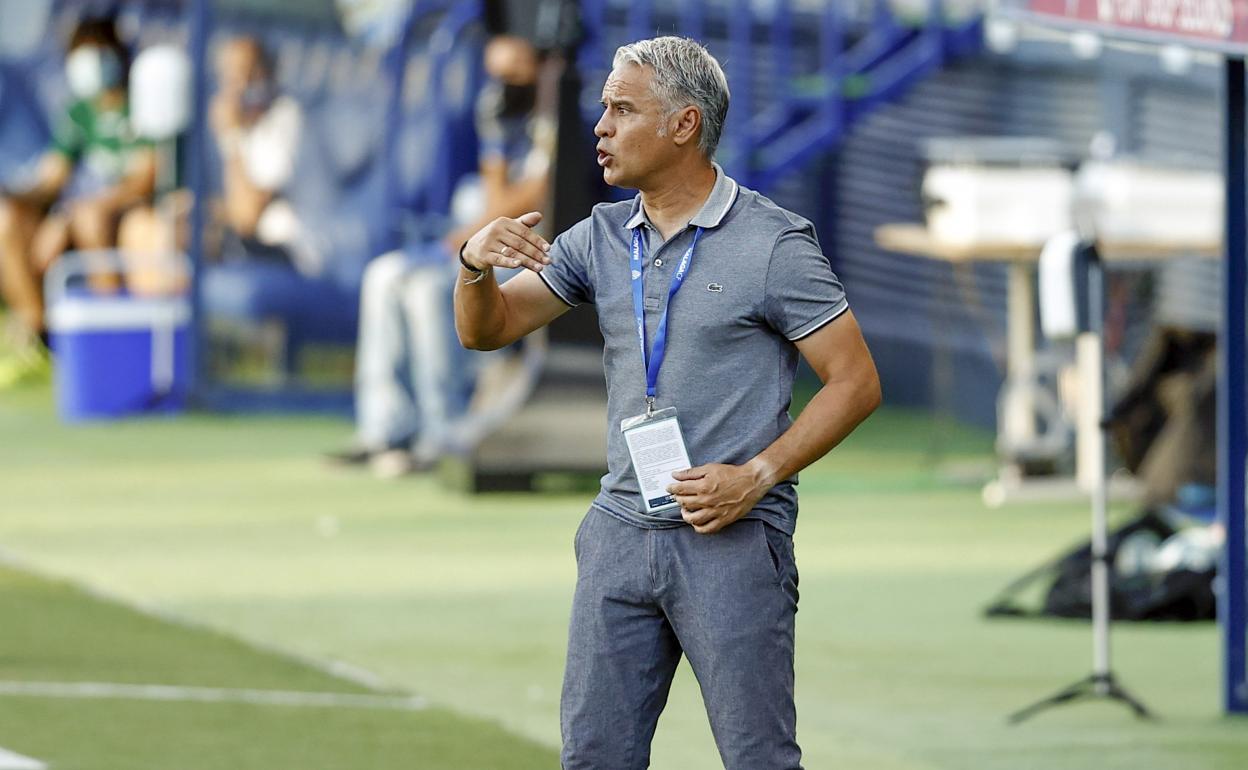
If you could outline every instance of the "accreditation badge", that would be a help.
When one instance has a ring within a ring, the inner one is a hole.
[[[621,430],[627,445],[633,469],[639,485],[644,510],[647,514],[679,506],[674,496],[666,490],[674,481],[672,472],[688,469],[691,465],[675,408],[666,408],[621,420]]]

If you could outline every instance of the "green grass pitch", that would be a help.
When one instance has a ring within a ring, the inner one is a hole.
[[[362,687],[240,641],[369,670],[389,688],[426,697],[430,710],[398,711],[0,696],[0,746],[55,762],[52,768],[516,768],[557,766],[559,690],[574,569],[570,540],[590,498],[587,494],[462,496],[426,478],[390,483],[324,469],[317,452],[342,444],[350,427],[333,419],[203,416],[70,427],[56,422],[46,388],[0,391],[0,547],[39,572],[62,577],[119,600],[158,608],[197,625],[174,626],[22,572],[0,571],[0,681],[102,681],[360,693]],[[1157,723],[1139,723],[1120,707],[1105,702],[1066,706],[1012,728],[1004,715],[1088,673],[1091,636],[1086,623],[986,621],[982,605],[1009,579],[1083,535],[1088,517],[1083,504],[1034,504],[987,511],[979,501],[977,485],[948,479],[930,459],[933,423],[925,416],[886,409],[804,476],[796,547],[801,579],[797,664],[799,731],[809,769],[883,770],[1046,769],[1216,770],[1248,767],[1248,722],[1219,715],[1220,649],[1213,624],[1116,626],[1116,669],[1126,685],[1163,717]],[[693,676],[683,665],[655,740],[654,768],[696,770],[720,767]],[[989,464],[990,436],[956,428],[939,437],[945,461],[982,470]]]
[[[548,768],[555,762],[553,749],[504,732],[497,724],[453,714],[442,708],[412,711],[367,708],[158,701],[122,697],[91,699],[0,694],[0,745],[48,763],[50,768],[105,770],[176,768],[183,770],[260,770],[264,768],[353,768],[410,767],[451,769],[470,767]],[[0,682],[99,682],[357,694],[365,689],[279,655],[263,652],[219,634],[170,624],[84,594],[71,586],[0,567]]]

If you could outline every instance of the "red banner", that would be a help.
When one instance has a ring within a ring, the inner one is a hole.
[[[1072,25],[1121,32],[1124,36],[1161,42],[1175,42],[1239,52],[1248,51],[1248,0],[1026,0],[1026,6],[1031,13],[1067,21]]]

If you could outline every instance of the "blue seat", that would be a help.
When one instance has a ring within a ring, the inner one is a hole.
[[[355,325],[358,314],[358,291],[329,278],[308,278],[284,265],[270,262],[211,265],[201,275],[201,295],[204,306],[210,308],[212,317],[241,322],[280,320],[287,326],[288,342],[300,343],[315,340],[350,344],[354,342]]]
[[[294,367],[300,346],[310,343],[353,345],[357,336],[359,286],[368,260],[402,244],[407,219],[444,220],[449,211],[451,194],[459,177],[476,169],[475,98],[482,82],[480,29],[461,12],[450,37],[431,34],[452,18],[438,11],[418,19],[403,54],[405,76],[397,100],[393,100],[393,82],[382,69],[388,58],[354,44],[336,31],[290,26],[277,27],[243,15],[214,32],[214,42],[234,33],[258,36],[274,56],[280,89],[298,101],[304,113],[302,144],[295,173],[284,194],[326,261],[323,274],[311,279],[280,263],[225,260],[202,270],[201,283],[202,308],[211,328],[215,319],[231,322],[224,326],[280,325],[284,334],[286,381],[297,386]],[[220,163],[209,141],[210,189],[220,191]],[[429,48],[433,39],[454,42],[435,56]]]
[[[384,199],[386,170],[381,132],[387,97],[382,73],[368,69],[379,61],[340,37],[316,32],[303,35],[290,29],[267,30],[253,24],[230,25],[216,34],[215,41],[237,34],[257,35],[274,54],[285,93],[299,102],[305,116],[295,174],[283,194],[295,210],[305,230],[325,257],[324,272],[313,278],[277,262],[235,260],[239,255],[225,253],[225,263],[206,265],[201,275],[202,308],[210,329],[221,319],[240,326],[277,323],[282,329],[287,356],[284,373],[292,377],[300,346],[313,343],[353,346],[357,330],[359,286],[364,266],[386,232]],[[220,193],[220,156],[209,141],[209,188]],[[344,79],[355,82],[354,89],[341,88]]]
[[[475,126],[475,101],[484,82],[480,36],[469,34],[461,37],[450,51],[438,53],[420,41],[407,55],[405,66],[407,78],[416,82],[406,85],[400,101],[394,148],[394,189],[397,204],[405,214],[445,216],[449,211],[451,197],[458,180],[477,169],[477,140]]]

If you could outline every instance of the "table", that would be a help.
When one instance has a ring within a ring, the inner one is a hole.
[[[982,262],[1002,263],[1008,266],[1006,371],[1006,383],[1031,383],[1035,375],[1035,270],[1043,244],[1000,242],[961,244],[937,240],[921,223],[892,223],[879,226],[874,232],[875,242],[885,250],[942,261],[955,265]],[[1220,258],[1224,252],[1221,242],[1146,242],[1113,241],[1097,243],[1101,257],[1106,263],[1145,264],[1172,259],[1179,255]],[[1000,407],[998,433],[1008,438],[1010,443],[1020,444],[1036,436],[1034,389],[1015,387],[1006,389]],[[1016,472],[1008,472],[985,488],[985,501],[995,507],[1011,497],[1026,496],[1022,475]],[[1096,427],[1081,424],[1077,426],[1077,458],[1087,456],[1078,449]],[[1097,470],[1081,463],[1077,475],[1081,482],[1075,489],[1082,488]],[[1047,483],[1045,497],[1052,495],[1052,483]],[[1124,491],[1122,485],[1113,489]]]

